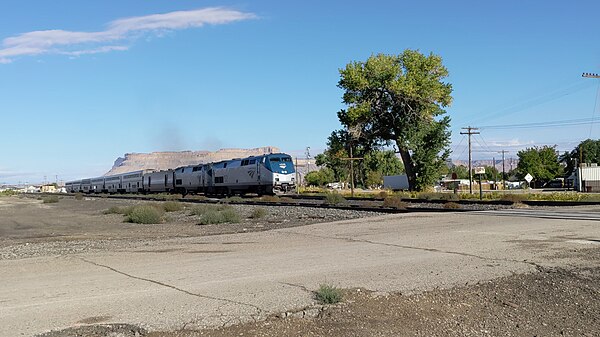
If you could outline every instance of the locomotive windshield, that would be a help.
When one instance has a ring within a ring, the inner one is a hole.
[[[292,162],[292,158],[289,156],[280,154],[278,155],[270,155],[265,163],[266,168],[270,170],[271,172],[285,174],[290,174],[295,172],[294,166]]]

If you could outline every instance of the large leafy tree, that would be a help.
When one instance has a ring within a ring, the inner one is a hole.
[[[560,156],[559,161],[565,164],[565,173],[570,174],[573,170],[577,163],[581,162],[586,163],[600,163],[600,140],[587,139],[583,141],[574,149],[570,152],[565,152]]]
[[[352,62],[339,72],[341,76],[338,86],[344,90],[343,101],[348,107],[338,112],[338,118],[349,132],[351,142],[362,143],[361,139],[374,143],[395,144],[401,156],[408,178],[410,190],[421,190],[430,186],[439,178],[439,174],[449,154],[448,148],[450,135],[449,128],[450,119],[445,114],[445,109],[451,102],[452,85],[443,81],[449,75],[439,56],[431,54],[427,56],[415,50],[406,50],[399,55],[391,55],[379,54],[369,57],[366,62]]]
[[[555,147],[547,146],[541,147],[534,147],[519,151],[517,154],[519,161],[516,170],[518,179],[523,179],[528,173],[532,175],[534,179],[535,186],[541,186],[542,183],[547,182],[561,175],[562,175],[562,167],[559,163]]]

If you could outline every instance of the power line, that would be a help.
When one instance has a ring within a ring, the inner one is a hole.
[[[499,116],[505,116],[511,114],[539,105],[555,100],[587,88],[591,85],[584,82],[578,81],[566,87],[557,89],[532,98],[526,99],[524,101],[515,103],[504,108],[499,109],[488,113],[478,114],[478,118],[471,121],[474,122],[493,119]]]
[[[595,122],[600,120],[600,118],[594,118],[584,118],[563,120],[551,121],[540,122],[524,123],[515,124],[493,125],[481,126],[480,129],[489,129],[498,130],[505,129],[528,128],[541,128],[556,127],[571,126],[582,125]]]

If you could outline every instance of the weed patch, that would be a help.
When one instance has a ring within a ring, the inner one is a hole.
[[[224,203],[240,203],[244,202],[244,199],[242,197],[238,196],[231,196],[233,197],[229,197],[221,201]]]
[[[268,214],[267,210],[263,208],[255,208],[252,212],[250,216],[250,218],[254,219],[258,219],[263,218]]]
[[[280,201],[280,197],[271,195],[261,196],[261,200],[267,202],[278,202]]]
[[[47,196],[41,197],[41,199],[44,204],[51,203],[58,203],[60,199],[58,196],[53,195],[51,196]]]
[[[393,208],[400,209],[405,209],[408,207],[407,206],[406,202],[402,201],[400,196],[389,196],[384,199],[383,203],[383,207]]]
[[[201,225],[215,224],[228,223],[238,223],[241,221],[241,217],[237,211],[232,208],[228,208],[220,210],[214,208],[208,210],[204,212],[200,218],[199,223]]]
[[[163,208],[165,212],[172,212],[181,211],[183,208],[183,204],[177,201],[167,201],[162,204],[162,208]]]
[[[74,198],[77,200],[83,200],[84,198],[84,197],[83,193],[78,192],[77,194],[76,192]]]
[[[325,202],[330,205],[336,205],[346,203],[347,201],[341,194],[334,192],[330,192],[325,194]]]
[[[315,296],[317,300],[324,304],[334,304],[340,302],[342,299],[342,292],[339,288],[329,285],[325,284],[321,284],[319,289],[316,291]]]
[[[524,194],[504,194],[501,198],[501,200],[505,201],[509,201],[515,203],[520,203],[528,199],[528,196]]]
[[[446,209],[461,209],[461,205],[455,202],[446,202],[443,207]]]

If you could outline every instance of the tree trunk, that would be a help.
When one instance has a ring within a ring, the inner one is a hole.
[[[409,191],[414,191],[416,188],[416,175],[409,151],[404,146],[400,146],[399,142],[396,142],[404,165],[408,180],[409,186]]]

